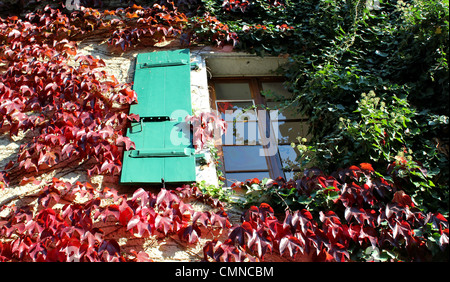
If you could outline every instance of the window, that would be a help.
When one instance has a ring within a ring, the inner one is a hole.
[[[299,117],[288,106],[285,110],[280,101],[284,98],[290,98],[291,94],[283,86],[283,81],[277,77],[248,77],[244,78],[212,78],[211,83],[211,94],[215,108],[222,116],[228,125],[228,131],[222,138],[222,144],[221,148],[223,167],[227,187],[237,181],[243,181],[255,177],[261,179],[267,177],[274,179],[281,176],[286,179],[293,179],[295,174],[300,170],[297,164],[297,150],[291,147],[291,143],[298,143],[297,137],[307,137],[308,129],[308,122],[306,117]]]

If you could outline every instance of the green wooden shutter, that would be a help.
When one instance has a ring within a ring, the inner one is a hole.
[[[136,92],[138,97],[138,104],[130,106],[130,113],[139,114],[141,122],[132,122],[130,128],[127,129],[127,136],[136,144],[136,150],[124,152],[123,164],[120,183],[161,183],[162,179],[168,183],[190,182],[195,181],[195,159],[189,125],[184,121],[187,114],[192,114],[190,90],[190,59],[189,48],[184,50],[164,51],[141,54],[137,56],[133,88]]]

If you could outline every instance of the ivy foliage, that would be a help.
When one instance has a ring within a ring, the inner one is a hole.
[[[442,208],[448,211],[449,151],[448,105],[449,93],[448,46],[449,22],[448,1],[394,0],[197,0],[111,1],[72,1],[72,6],[84,6],[89,8],[72,13],[66,1],[56,0],[50,1],[38,0],[16,5],[16,10],[9,10],[9,14],[44,16],[49,13],[65,20],[59,23],[59,29],[68,33],[70,40],[76,40],[90,32],[106,32],[110,44],[123,50],[145,42],[151,46],[167,37],[178,37],[182,45],[215,44],[221,46],[231,43],[238,50],[264,55],[284,56],[289,58],[289,64],[280,71],[286,78],[286,86],[293,94],[285,103],[285,108],[296,109],[300,115],[310,116],[310,135],[314,137],[301,149],[299,162],[310,167],[316,165],[328,173],[355,163],[371,162],[377,171],[383,171],[407,153],[406,161],[421,171],[425,179],[411,179],[412,185],[403,185],[413,195],[423,195],[416,201],[423,201],[428,209],[435,210]],[[7,1],[2,7],[11,8],[15,1]],[[42,13],[44,4],[60,9],[62,13],[47,6]],[[404,174],[414,178],[415,169]],[[16,37],[10,31],[5,38]],[[69,17],[69,13],[82,18]],[[426,193],[414,193],[415,189]]]
[[[122,134],[121,126],[106,127],[96,115],[110,111],[112,102],[127,105],[136,98],[127,85],[87,79],[103,73],[93,71],[105,63],[88,56],[79,56],[80,68],[68,66],[70,56],[78,55],[74,42],[93,32],[104,33],[112,47],[126,50],[149,40],[146,46],[152,46],[168,37],[178,37],[184,45],[231,44],[237,49],[260,55],[282,55],[291,61],[282,71],[292,96],[284,105],[310,117],[313,140],[302,141],[296,148],[301,151],[302,165],[320,165],[322,171],[291,181],[253,179],[247,182],[247,205],[254,204],[244,215],[242,224],[232,228],[225,242],[209,241],[204,248],[204,260],[256,260],[269,251],[293,257],[298,253],[315,253],[318,261],[371,260],[443,260],[440,255],[448,253],[448,135],[448,1],[340,0],[193,0],[121,1],[115,6],[102,1],[75,0],[70,3],[88,7],[73,12],[60,0],[6,1],[19,4],[9,17],[0,18],[0,67],[4,69],[0,90],[3,96],[2,125],[6,121],[13,136],[20,130],[35,129],[46,135],[23,148],[23,156],[0,173],[0,185],[7,184],[11,168],[40,171],[53,166],[60,161],[55,154],[70,158],[73,151],[82,158],[103,156],[89,174],[119,172],[119,145],[131,150],[132,144]],[[130,201],[108,188],[97,194],[88,184],[75,184],[75,190],[56,179],[44,188],[38,200],[43,209],[34,215],[25,209],[15,208],[0,224],[0,236],[14,235],[16,239],[0,244],[0,260],[71,260],[71,246],[81,259],[93,261],[147,260],[148,256],[141,252],[122,257],[117,243],[91,224],[96,219],[115,218],[116,223],[140,236],[154,234],[175,235],[191,244],[197,242],[203,227],[209,232],[230,227],[225,212],[196,212],[180,198],[208,199],[217,207],[220,203],[207,197],[204,193],[226,200],[230,196],[221,189],[200,183],[198,187],[177,189],[177,194],[164,189],[156,196],[138,188]],[[61,82],[81,81],[80,87],[90,99],[74,100],[80,126],[70,120],[65,98],[54,96],[53,92],[61,94]],[[63,194],[71,197],[91,195],[88,203],[64,205],[63,210],[54,210],[53,206]],[[47,67],[52,66],[49,70],[62,78],[44,86],[40,79]],[[26,115],[32,110],[55,116],[49,123],[40,123],[38,117]],[[283,221],[278,221],[271,206],[261,200],[288,210]],[[100,95],[105,89],[113,93],[110,102]],[[117,203],[101,207],[101,200],[110,198]],[[63,79],[69,70],[80,79],[72,80]],[[69,139],[73,135],[74,141],[62,149],[63,137]],[[61,132],[76,127],[76,134],[62,136]],[[35,178],[24,178],[20,185],[24,185]],[[123,114],[121,120],[137,118]],[[90,125],[102,131],[86,130]],[[95,111],[95,120],[86,116]],[[34,100],[49,96],[38,104]],[[46,146],[45,154],[38,149]]]
[[[335,172],[330,176],[317,169],[306,170],[301,179],[285,181],[281,178],[260,180],[256,178],[234,184],[234,189],[246,188],[245,205],[250,207],[244,215],[242,226],[233,228],[229,236],[233,243],[237,241],[242,246],[244,241],[240,233],[253,233],[252,238],[248,240],[247,245],[250,250],[257,250],[263,254],[270,247],[279,246],[279,251],[282,256],[288,246],[292,257],[296,252],[313,254],[310,260],[315,261],[442,261],[448,254],[447,219],[440,213],[424,212],[422,203],[415,204],[413,198],[402,190],[398,183],[387,181],[390,176],[384,176],[374,170],[370,163],[362,163]],[[280,207],[285,208],[283,224],[277,223],[274,214],[281,212]],[[391,168],[390,173],[395,175],[406,168],[399,165]],[[442,224],[442,232],[440,232],[435,220]],[[289,238],[279,239],[281,234],[289,234]],[[254,215],[263,215],[255,220]],[[213,258],[216,254],[208,255]],[[267,216],[267,210],[271,217]],[[318,246],[322,246],[312,252]]]
[[[448,157],[449,75],[448,62],[449,16],[448,1],[432,1],[412,0],[408,1],[338,0],[270,1],[266,0],[238,1],[206,0],[203,5],[206,11],[228,25],[239,37],[238,49],[263,56],[268,55],[289,56],[290,63],[281,71],[286,78],[286,87],[292,91],[292,98],[285,102],[286,108],[296,109],[299,114],[309,116],[311,123],[310,132],[313,137],[308,143],[308,153],[314,155],[315,165],[330,173],[342,167],[362,162],[371,162],[377,170],[383,171],[406,153],[412,161],[425,172],[427,181],[433,181],[433,198],[438,200],[429,202],[428,209],[437,210],[441,204],[448,211]],[[414,180],[415,185],[409,189],[428,189]]]

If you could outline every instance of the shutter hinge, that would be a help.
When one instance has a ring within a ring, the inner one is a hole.
[[[195,149],[189,148],[165,148],[161,149],[154,149],[136,150],[131,150],[129,156],[133,158],[155,157],[179,157],[190,156],[194,155],[195,151]]]
[[[175,121],[168,116],[154,116],[152,117],[140,117],[140,121],[145,122],[154,122],[171,121]]]
[[[144,131],[143,130],[143,122],[155,122],[172,121],[177,121],[174,119],[172,119],[168,116],[154,116],[152,117],[140,117],[139,122],[140,126],[140,130],[132,133],[136,133]]]
[[[141,69],[146,68],[163,67],[172,66],[176,66],[185,65],[189,63],[187,60],[183,59],[176,61],[167,61],[155,62],[139,64],[139,68]]]

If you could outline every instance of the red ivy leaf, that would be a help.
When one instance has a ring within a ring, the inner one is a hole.
[[[289,224],[295,231],[299,227],[302,232],[305,233],[307,229],[312,228],[312,222],[311,222],[313,218],[310,212],[305,209],[304,209],[300,211],[296,211],[292,217],[286,219],[289,219],[289,221],[285,221],[284,225]]]
[[[360,166],[361,170],[369,171],[370,172],[374,172],[374,170],[371,164],[369,163],[361,163]]]
[[[401,235],[406,241],[406,246],[408,246],[412,239],[412,231],[411,227],[409,223],[403,220],[400,221],[396,220],[395,220],[396,222],[392,231],[393,238],[396,240],[398,240],[398,236]]]
[[[295,254],[299,252],[297,251],[303,252],[302,244],[298,238],[291,236],[289,237],[285,237],[280,240],[279,248],[281,256],[282,255],[283,255],[286,249],[289,250],[290,255],[291,257],[295,257]]]
[[[193,224],[194,224],[198,221],[206,228],[208,225],[209,220],[210,222],[210,216],[209,212],[195,212],[193,216]]]
[[[269,204],[265,203],[261,203],[259,207],[259,212],[263,221],[265,221],[266,217],[273,217],[274,215],[274,211],[272,207]]]
[[[127,225],[127,230],[131,230],[135,228],[137,229],[137,233],[134,234],[138,236],[138,237],[142,237],[146,231],[150,234],[151,232],[150,225],[139,215],[135,215],[135,216],[131,218]]]
[[[406,206],[414,207],[414,204],[410,196],[405,193],[405,192],[401,190],[396,192],[395,191],[394,196],[392,202],[400,204],[400,205],[405,207]]]
[[[101,254],[103,252],[107,252],[109,255],[114,256],[120,256],[120,247],[118,243],[114,239],[110,239],[112,240],[104,241],[103,242],[99,248],[99,254]]]
[[[177,196],[174,193],[163,188],[162,188],[160,192],[158,194],[156,200],[156,205],[160,206],[158,205],[164,204],[166,207],[170,205],[172,202],[177,201],[179,200]]]
[[[129,230],[135,227],[141,220],[140,216],[138,215],[136,215],[132,217],[128,222],[127,226],[127,230]]]
[[[232,242],[238,241],[239,245],[244,246],[245,242],[245,234],[247,234],[247,236],[251,236],[252,234],[253,228],[249,222],[245,221],[239,226],[237,226],[232,229],[230,234],[229,236],[229,240],[230,238]]]
[[[266,252],[270,250],[271,252],[273,245],[272,240],[266,233],[263,229],[259,229],[261,230],[253,230],[251,238],[249,238],[248,243],[248,247],[251,248],[256,248],[257,253],[258,257],[262,258]]]
[[[370,214],[368,215],[365,210],[361,208],[351,207],[347,207],[345,211],[345,218],[347,222],[351,222],[349,221],[353,218],[357,219],[356,220],[359,224],[363,224],[365,220],[366,220],[370,221],[371,217],[370,218]]]
[[[142,188],[138,188],[133,194],[132,201],[136,201],[137,199],[141,199],[141,203],[140,204],[142,207],[148,205],[149,201],[149,196],[148,192],[147,192]]]
[[[126,207],[125,209],[120,212],[119,221],[123,226],[127,226],[129,221],[133,218],[134,213],[132,209],[130,207]]]
[[[180,239],[188,241],[191,244],[196,243],[201,235],[201,231],[197,225],[188,225],[190,226],[180,228],[179,232],[178,230],[178,235]]]
[[[119,220],[121,214],[119,210],[119,206],[117,205],[110,205],[106,207],[106,209],[102,212],[98,211],[94,216],[94,217],[96,220],[99,216],[104,222],[109,215],[113,216],[116,220]]]
[[[325,249],[322,249],[317,257],[317,261],[322,262],[331,262],[335,260],[333,256],[328,253]]]
[[[345,257],[350,260],[350,256],[345,246],[339,243],[334,243],[336,244],[332,244],[331,248],[329,248],[328,252],[332,255],[337,262],[343,262],[345,261]]]
[[[165,216],[157,215],[155,219],[155,227],[159,230],[165,235],[166,235],[173,230],[173,222],[170,218]]]
[[[211,215],[211,219],[210,220],[212,225],[218,223],[221,228],[227,228],[231,227],[231,225],[228,219],[228,217],[226,213],[223,210]]]
[[[215,247],[217,243],[218,240],[215,238],[214,240],[210,241],[207,242],[203,248],[204,257],[204,261],[208,261],[208,256],[212,258],[214,258]],[[0,243],[1,245],[1,241]]]
[[[42,182],[40,181],[35,179],[35,177],[31,176],[33,177],[26,178],[28,177],[24,177],[21,181],[20,184],[21,186],[25,185],[29,183],[33,183],[33,185],[38,185]]]
[[[243,261],[244,255],[243,257],[243,252],[235,246],[233,241],[231,239],[227,239],[225,242],[216,247],[216,249],[214,252],[213,256],[214,260],[218,262],[221,261],[229,262],[233,260],[237,262],[242,261]]]
[[[404,213],[404,207],[403,207],[396,203],[388,203],[385,208],[385,212],[386,218],[390,218],[394,215],[397,217]]]
[[[131,149],[136,149],[135,144],[129,137],[119,136],[116,140],[116,145],[119,146],[123,144],[125,145],[125,150],[128,151]]]
[[[138,253],[137,254],[135,250],[132,250],[131,252],[135,257],[134,261],[139,262],[152,262],[152,260],[146,252],[142,251],[141,251]]]

